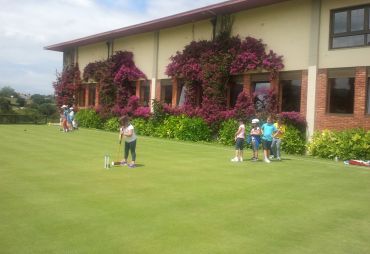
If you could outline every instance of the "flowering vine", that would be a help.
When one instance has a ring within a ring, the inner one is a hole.
[[[57,80],[53,84],[55,92],[56,99],[56,103],[59,108],[63,105],[68,105],[73,106],[76,102],[76,97],[77,93],[81,86],[81,82],[80,73],[78,65],[73,66],[68,66],[64,69],[62,73],[57,73]]]

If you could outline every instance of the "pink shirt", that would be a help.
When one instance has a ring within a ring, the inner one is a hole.
[[[238,132],[240,132],[237,136],[237,138],[240,138],[245,139],[245,125],[243,124],[242,123],[239,127]]]

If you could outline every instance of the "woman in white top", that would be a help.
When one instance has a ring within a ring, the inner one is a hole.
[[[235,148],[235,157],[230,161],[234,162],[242,162],[243,160],[243,152],[245,137],[245,126],[242,120],[239,120],[239,126],[237,131],[235,134],[235,139],[236,143]]]
[[[136,143],[137,137],[136,137],[133,125],[130,124],[128,116],[124,116],[120,118],[121,128],[120,127],[119,141],[120,145],[123,137],[124,135],[125,140],[124,159],[121,163],[121,165],[127,165],[131,168],[135,168],[136,152]],[[130,164],[127,163],[129,152],[131,152],[131,154],[132,160]]]

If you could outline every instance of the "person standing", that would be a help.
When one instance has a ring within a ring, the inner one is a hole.
[[[242,162],[243,160],[243,153],[245,138],[245,126],[242,120],[239,120],[239,126],[237,131],[235,134],[235,157],[230,161],[234,162]]]
[[[261,130],[259,126],[259,120],[257,119],[252,119],[252,128],[250,132],[251,142],[253,153],[253,157],[250,159],[253,161],[258,161],[258,155],[259,145],[261,141]]]
[[[137,137],[134,130],[134,126],[129,122],[129,118],[128,116],[124,116],[120,118],[120,120],[121,126],[119,136],[119,143],[120,145],[124,136],[124,159],[121,163],[121,165],[127,165],[131,168],[135,168],[136,166],[135,162],[136,160],[136,149]],[[131,153],[131,157],[132,159],[130,164],[129,165],[127,161],[129,154],[130,153]]]
[[[273,138],[273,135],[277,130],[272,121],[272,117],[270,116],[269,116],[266,123],[262,125],[261,129],[262,131],[262,142],[264,153],[264,160],[266,163],[270,163],[269,156],[271,146]]]
[[[277,121],[274,125],[277,130],[273,135],[273,140],[271,146],[272,149],[277,160],[281,160],[281,143],[283,139],[286,130],[286,126],[283,123],[281,117],[279,117],[278,116]]]

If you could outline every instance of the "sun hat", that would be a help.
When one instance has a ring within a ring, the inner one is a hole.
[[[257,123],[259,123],[259,120],[257,119],[252,119],[252,124]]]
[[[67,108],[67,106],[66,105],[62,105],[61,108]]]

